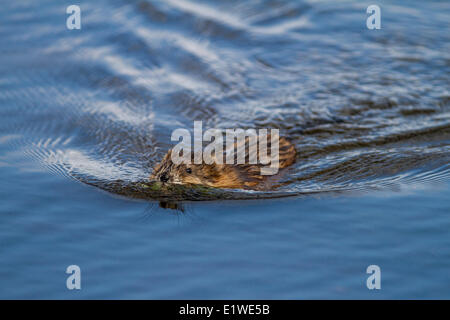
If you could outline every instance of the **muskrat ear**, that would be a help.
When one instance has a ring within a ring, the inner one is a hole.
[[[151,175],[151,177],[153,177],[154,178],[156,173],[161,170],[161,169],[168,160],[171,159],[171,152],[172,150],[170,149],[161,161],[155,166]]]
[[[172,149],[169,149],[163,160],[166,161],[170,159],[171,159]]]
[[[217,159],[216,154],[215,154],[211,156],[212,162],[211,166],[212,165],[215,166],[217,168],[223,168],[225,166],[223,162],[223,155],[222,158],[222,163],[219,163],[218,161],[218,157]]]

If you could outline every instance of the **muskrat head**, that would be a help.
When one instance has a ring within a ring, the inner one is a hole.
[[[213,186],[220,177],[223,172],[222,165],[213,163],[209,165],[204,163],[200,164],[175,164],[171,158],[171,151],[170,149],[163,159],[155,168],[150,178],[164,183],[185,184],[199,184]]]

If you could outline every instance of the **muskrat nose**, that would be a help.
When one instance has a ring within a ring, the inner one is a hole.
[[[163,182],[167,182],[169,179],[168,175],[165,173],[164,173],[160,176],[160,180]]]

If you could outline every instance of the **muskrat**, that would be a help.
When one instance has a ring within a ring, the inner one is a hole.
[[[202,185],[216,188],[239,189],[249,189],[260,190],[269,176],[265,175],[261,175],[261,170],[262,164],[249,164],[249,156],[247,153],[244,164],[224,164],[217,163],[207,164],[203,162],[200,164],[194,164],[192,160],[190,164],[181,163],[176,165],[171,159],[172,153],[172,149],[170,149],[159,164],[155,167],[149,179],[160,181],[164,183],[187,184],[191,184]],[[296,152],[295,148],[289,141],[282,137],[279,137],[279,168],[282,169],[291,165],[295,162]],[[270,134],[266,136],[269,139],[268,148],[270,148]],[[248,149],[248,138],[246,138],[246,145]],[[192,152],[191,157],[194,158]],[[234,145],[236,148],[236,141]]]

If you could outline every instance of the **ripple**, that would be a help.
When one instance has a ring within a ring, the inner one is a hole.
[[[1,52],[7,62],[0,65],[0,143],[37,161],[50,171],[117,194],[135,198],[177,200],[252,199],[343,192],[368,192],[380,189],[394,190],[424,183],[441,183],[449,179],[450,137],[450,116],[448,66],[450,47],[446,15],[435,10],[433,3],[425,5],[419,16],[417,10],[402,10],[406,6],[386,4],[386,10],[392,9],[399,15],[398,20],[389,21],[389,30],[376,33],[361,32],[361,4],[354,2],[335,4],[330,1],[275,1],[224,3],[173,0],[157,2],[118,0],[87,5],[82,32],[76,34],[62,29],[60,12],[53,8],[43,13],[46,22],[14,39],[8,33],[22,21],[27,23],[20,30],[32,27],[29,13],[20,13],[21,8],[11,4],[12,14],[3,21],[0,42]],[[297,162],[280,176],[273,191],[211,190],[200,187],[188,188],[181,186],[163,188],[148,182],[148,175],[171,146],[170,133],[181,126],[192,130],[194,120],[202,120],[205,128],[279,128],[282,134],[294,143],[298,152]],[[416,27],[414,35],[404,29],[412,20]],[[11,164],[6,155],[0,158],[0,165]]]

